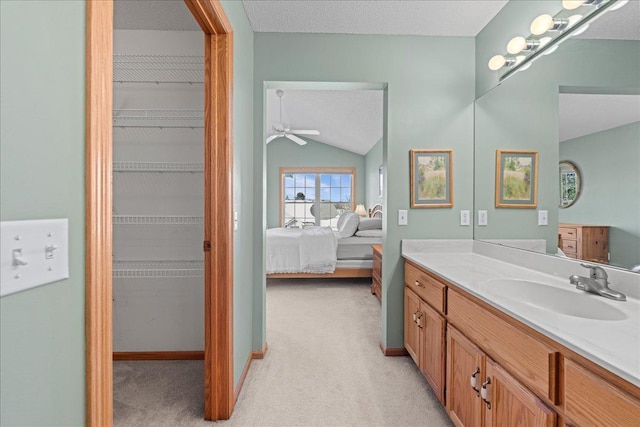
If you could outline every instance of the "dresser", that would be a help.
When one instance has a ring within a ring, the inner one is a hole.
[[[608,264],[609,260],[609,226],[589,225],[566,223],[559,223],[558,228],[558,247],[565,253],[567,257],[593,262]]]
[[[381,302],[381,276],[382,254],[382,245],[372,245],[373,253],[373,263],[372,276],[371,293],[375,295]]]

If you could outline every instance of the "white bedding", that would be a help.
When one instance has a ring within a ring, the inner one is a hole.
[[[332,273],[335,269],[337,258],[337,246],[338,238],[335,232],[329,227],[313,227],[304,229],[275,228],[267,230],[266,239],[266,274],[279,273]]]

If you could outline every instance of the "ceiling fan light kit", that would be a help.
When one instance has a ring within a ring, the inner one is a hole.
[[[296,135],[318,135],[321,133],[317,130],[292,130],[286,127],[282,122],[282,99],[284,96],[284,91],[280,89],[276,90],[276,94],[279,98],[280,106],[280,123],[274,123],[272,127],[274,133],[266,138],[266,144],[278,138],[284,137],[302,146],[308,142]]]

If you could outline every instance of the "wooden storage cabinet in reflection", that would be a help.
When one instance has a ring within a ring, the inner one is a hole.
[[[608,264],[609,260],[609,226],[586,225],[566,223],[559,223],[558,228],[558,246],[565,253],[567,257],[588,261]]]
[[[382,245],[372,245],[373,255],[372,283],[371,286],[371,293],[375,295],[381,303],[382,294],[381,283],[382,254]]]

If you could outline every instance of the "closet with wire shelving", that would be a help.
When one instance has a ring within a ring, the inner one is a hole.
[[[204,345],[204,267],[202,250],[204,197],[203,170],[204,110],[203,89],[204,75],[203,42],[201,32],[121,30],[114,32],[113,85],[114,94],[113,129],[113,352],[203,351]]]

